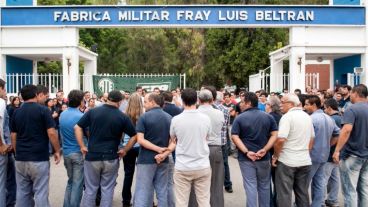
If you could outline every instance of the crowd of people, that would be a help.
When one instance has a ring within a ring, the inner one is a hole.
[[[338,196],[341,183],[345,206],[368,206],[368,140],[367,136],[368,118],[367,87],[362,84],[353,87],[344,85],[335,90],[319,91],[306,87],[306,95],[297,89],[292,94],[285,90],[281,94],[258,91],[254,93],[240,90],[237,94],[233,91],[218,91],[212,86],[205,86],[199,91],[189,88],[183,90],[161,91],[156,87],[150,94],[139,86],[134,93],[115,90],[100,96],[79,90],[72,90],[65,98],[63,91],[59,91],[54,99],[50,99],[47,88],[41,85],[27,85],[22,88],[18,97],[10,97],[8,106],[6,100],[5,82],[0,79],[0,154],[0,206],[17,206],[22,207],[37,206],[50,207],[49,198],[50,154],[59,164],[62,154],[68,178],[63,207],[96,206],[111,207],[121,158],[124,165],[124,182],[122,188],[122,206],[150,207],[154,205],[154,194],[160,207],[225,207],[224,190],[228,193],[233,193],[228,157],[232,155],[238,159],[246,196],[246,206],[293,206],[293,192],[296,206],[339,206]],[[136,178],[134,193],[132,187],[134,174]]]

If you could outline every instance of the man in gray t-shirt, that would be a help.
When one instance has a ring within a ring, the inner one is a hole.
[[[176,203],[175,202],[176,207],[187,207],[188,205],[191,186],[193,186],[197,197],[198,205],[202,207],[210,207],[211,168],[210,166],[208,141],[211,131],[211,123],[210,118],[196,109],[197,94],[194,89],[185,89],[182,93],[182,98],[184,106],[184,111],[179,115],[175,116],[172,120],[170,128],[171,143],[170,144],[167,151],[156,156],[156,161],[159,163],[163,161],[176,147],[176,161],[175,166],[174,179]]]
[[[354,87],[351,93],[350,98],[353,104],[345,110],[342,121],[343,127],[341,130],[337,145],[333,156],[334,162],[339,163],[341,157],[340,168],[343,194],[344,196],[345,206],[368,206],[367,185],[368,187],[368,138],[367,134],[368,124],[368,105],[367,101],[368,91],[366,85],[361,84]]]

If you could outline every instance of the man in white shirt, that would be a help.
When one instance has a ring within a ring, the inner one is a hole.
[[[211,122],[208,116],[196,110],[197,94],[195,90],[189,88],[182,91],[182,96],[184,107],[184,112],[172,118],[170,129],[171,142],[167,151],[156,156],[156,160],[158,163],[162,161],[176,148],[176,158],[174,176],[174,183],[176,199],[176,207],[188,207],[190,191],[193,185],[198,205],[202,207],[210,207],[211,168],[209,157],[210,151],[207,142],[211,132]]]
[[[274,154],[272,158],[272,165],[277,166],[276,171],[276,179],[275,183],[276,187],[277,195],[276,201],[278,206],[292,206],[292,190],[294,190],[295,196],[295,202],[298,207],[309,207],[309,193],[308,195],[309,181],[308,176],[310,172],[312,163],[309,152],[313,145],[314,131],[311,117],[299,107],[301,105],[298,97],[294,94],[286,94],[281,100],[281,110],[284,114],[280,121],[279,126],[278,137],[274,146]]]

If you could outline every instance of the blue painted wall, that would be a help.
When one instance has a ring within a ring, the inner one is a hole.
[[[6,6],[33,6],[33,0],[6,0]]]
[[[361,55],[355,55],[351,56],[333,60],[334,61],[334,84],[336,84],[336,80],[338,80],[338,83],[341,84],[347,84],[347,73],[353,73],[354,71],[354,67],[361,67]]]
[[[6,56],[6,72],[7,74],[12,73],[32,73],[33,71],[33,61],[19,58],[11,56]]]
[[[361,1],[360,3],[360,0],[333,0],[333,5],[360,5]]]
[[[33,71],[33,61],[19,58],[11,56],[6,56],[6,73],[9,74],[20,73],[25,74],[23,73],[31,74]],[[32,82],[32,78],[29,77],[31,76],[24,77],[26,76],[20,76],[17,82],[15,76],[9,77],[11,76],[8,76],[6,82],[8,83],[6,86],[6,90],[10,93],[15,93],[20,92],[16,90],[17,88],[16,84],[18,83],[18,89],[22,88],[24,85],[33,83]]]

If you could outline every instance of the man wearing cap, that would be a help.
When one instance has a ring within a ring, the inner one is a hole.
[[[136,141],[136,133],[133,125],[131,121],[126,115],[119,111],[119,107],[123,99],[123,95],[119,91],[115,90],[109,93],[106,104],[89,110],[79,121],[75,127],[75,134],[82,153],[85,155],[84,169],[85,185],[86,188],[83,197],[81,205],[83,207],[95,206],[95,202],[97,190],[101,185],[101,207],[108,207],[112,206],[114,190],[119,167],[119,155],[124,156],[129,149],[133,146]],[[123,132],[132,137],[124,149],[118,150]],[[83,142],[83,129],[87,128],[89,128],[90,138],[89,136],[88,149]]]

